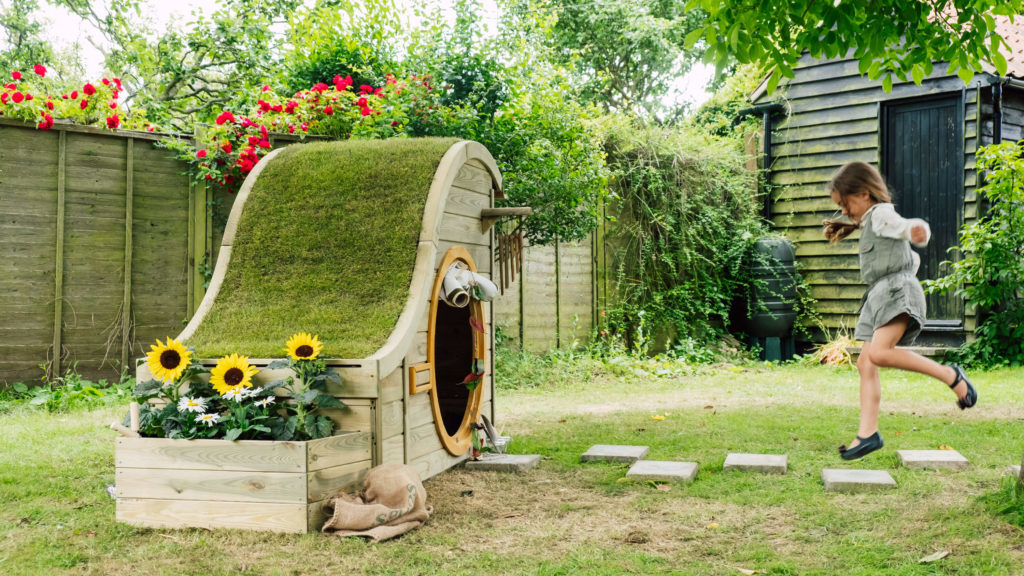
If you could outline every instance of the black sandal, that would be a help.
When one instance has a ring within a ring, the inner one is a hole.
[[[967,387],[967,392],[963,398],[958,398],[957,403],[958,407],[962,410],[973,407],[977,401],[977,392],[967,377],[962,368],[958,365],[952,364],[951,367],[955,370],[956,376],[953,383],[948,386],[953,390],[960,382],[964,382]]]
[[[861,458],[866,455],[883,447],[884,443],[880,433],[876,431],[874,434],[866,438],[857,436],[858,444],[852,448],[848,448],[844,445],[840,446],[838,450],[842,459],[847,460],[855,460]]]

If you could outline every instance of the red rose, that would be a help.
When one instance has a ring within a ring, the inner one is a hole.
[[[42,77],[45,77],[47,70],[44,66],[38,64],[36,65],[35,65],[33,69],[35,73]]]
[[[18,80],[22,79],[22,74],[18,71],[15,71],[11,72],[11,75],[14,80]]]
[[[285,112],[290,114],[294,112],[294,110],[298,107],[298,103],[293,100],[288,102],[285,108]]]
[[[361,115],[364,116],[370,115],[373,111],[368,107],[364,107],[362,108],[361,109]]]
[[[80,108],[83,110],[86,109],[89,104],[89,101],[84,99],[83,99],[80,104]]]
[[[271,107],[271,105],[267,102],[263,100],[258,100],[257,103],[261,110],[264,111],[270,111]]]
[[[112,80],[115,84],[117,86],[117,90],[123,90],[121,82],[118,78],[113,78]]]
[[[62,94],[61,98],[66,100],[69,99],[69,96],[66,94]]]
[[[322,83],[317,83],[317,84],[313,86],[312,91],[317,92],[321,92],[326,91],[328,87],[326,84]]]
[[[281,105],[276,105],[272,107],[272,110],[276,112],[282,112],[283,110],[283,106]]]
[[[361,94],[365,94],[369,93],[373,91],[373,87],[369,85],[361,85],[360,88],[360,92]]]
[[[290,133],[294,133],[295,129],[295,127],[293,124],[289,124],[288,128],[288,132]]]
[[[393,127],[397,127],[399,125],[398,121],[392,121],[390,125]]]
[[[328,106],[324,108],[323,113],[328,116],[333,115],[333,110],[332,106]]]
[[[120,124],[120,120],[119,116],[116,115],[106,118],[106,124],[108,128],[112,130],[118,128]]]
[[[78,97],[78,92],[76,91],[72,91],[70,95],[70,98],[73,99],[77,99]]]
[[[91,84],[88,83],[83,86],[83,92],[88,96],[90,96],[96,93],[96,88]]]
[[[48,109],[52,111],[55,107],[52,101],[47,101],[46,105]]]
[[[248,143],[251,147],[252,146],[258,145],[260,138],[255,136],[251,136],[249,137],[248,138]]]
[[[105,85],[108,85],[108,87],[110,83],[109,79],[105,78],[102,78],[101,82]]]
[[[270,90],[270,86],[269,85],[265,85],[262,87],[262,91],[265,92],[269,91]]]
[[[150,125],[146,127],[146,131],[150,132],[154,132],[154,127]]]
[[[112,109],[116,109],[118,105],[116,101],[110,101],[109,106]]]
[[[230,154],[232,150],[231,142],[227,142],[222,146],[222,150],[226,153]]]
[[[9,97],[9,93],[3,92],[5,93],[0,94],[0,103],[5,104],[6,104]]]
[[[205,175],[205,179],[208,180],[212,180],[212,175],[208,173],[208,174]]]
[[[268,140],[259,140],[258,144],[260,148],[270,148],[271,146]]]
[[[261,125],[260,128],[260,132],[263,139],[265,140],[269,139],[268,136],[268,131],[265,125]]]
[[[11,97],[12,101],[17,104],[17,103],[21,103],[24,99],[25,98],[23,94],[19,92],[14,92]]]
[[[373,94],[377,96],[381,96],[382,94],[382,88],[376,88],[373,92]]]
[[[359,98],[356,103],[358,106],[362,107],[366,107],[367,105],[367,99],[365,98]]]
[[[197,158],[201,159],[206,157],[207,156],[207,152],[204,148],[203,150],[199,150],[196,154]]]
[[[25,100],[28,101],[32,101],[34,98],[33,94],[27,93],[25,95]]]
[[[216,119],[216,125],[222,125],[226,122],[234,122],[235,118],[232,112],[228,111],[223,111]]]

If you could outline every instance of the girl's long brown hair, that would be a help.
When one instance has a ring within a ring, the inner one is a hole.
[[[884,202],[891,202],[891,197],[883,178],[876,168],[866,162],[850,162],[840,167],[833,176],[827,187],[830,194],[833,190],[843,197],[856,195],[864,191],[868,192],[870,198],[877,203]],[[845,238],[858,228],[860,224],[823,220],[825,237],[832,243],[838,242]]]

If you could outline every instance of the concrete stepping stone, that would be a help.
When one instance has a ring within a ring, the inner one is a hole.
[[[502,454],[482,453],[479,460],[470,460],[466,462],[465,466],[467,470],[482,471],[489,471],[523,473],[530,471],[538,465],[541,459],[541,455],[520,455]]]
[[[890,489],[896,487],[896,482],[887,471],[879,470],[829,469],[822,469],[822,478],[826,491],[843,492],[859,492]]]
[[[581,462],[596,461],[616,462],[633,463],[644,458],[648,453],[650,449],[646,446],[612,445],[599,445],[591,446],[581,457]]]
[[[901,460],[902,465],[908,468],[929,469],[964,469],[970,466],[969,461],[963,456],[955,450],[896,450]]]
[[[640,460],[635,463],[625,475],[629,478],[640,480],[691,482],[696,478],[699,463],[693,462],[659,461]]]
[[[723,466],[723,470],[736,470],[748,472],[754,472],[776,474],[786,474],[787,468],[787,455],[729,453]]]
[[[1020,477],[1021,469],[1021,465],[1013,465],[1006,468],[1005,474],[1018,478]]]

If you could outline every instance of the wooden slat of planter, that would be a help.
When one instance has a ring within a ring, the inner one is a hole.
[[[368,431],[363,432],[346,433],[308,442],[307,471],[315,471],[365,460],[371,460],[372,434]]]
[[[378,410],[378,414],[381,421],[381,434],[380,439],[386,439],[403,432],[404,422],[403,402],[399,400],[398,401],[382,404]]]
[[[367,399],[343,399],[342,402],[346,403],[346,408],[338,408],[322,409],[320,413],[334,421],[336,430],[357,431],[372,431],[373,421],[373,400]]]
[[[301,472],[306,470],[307,460],[306,448],[302,442],[238,441],[230,442],[223,440],[184,440],[156,438],[116,438],[115,460],[117,468],[153,468],[199,470],[225,470],[271,472]]]
[[[306,474],[299,472],[271,472],[133,468],[118,467],[116,474],[117,498],[180,500],[212,500],[229,502],[264,502],[307,503]]]
[[[309,506],[304,504],[268,503],[248,503],[213,501],[191,501],[128,499],[119,499],[116,505],[116,521],[139,526],[169,528],[201,527],[206,528],[226,528],[294,533],[305,533],[308,529]]]
[[[316,471],[307,475],[307,485],[305,491],[309,503],[322,501],[335,495],[340,491],[349,491],[361,484],[372,464],[371,460],[367,460],[331,467]]]

